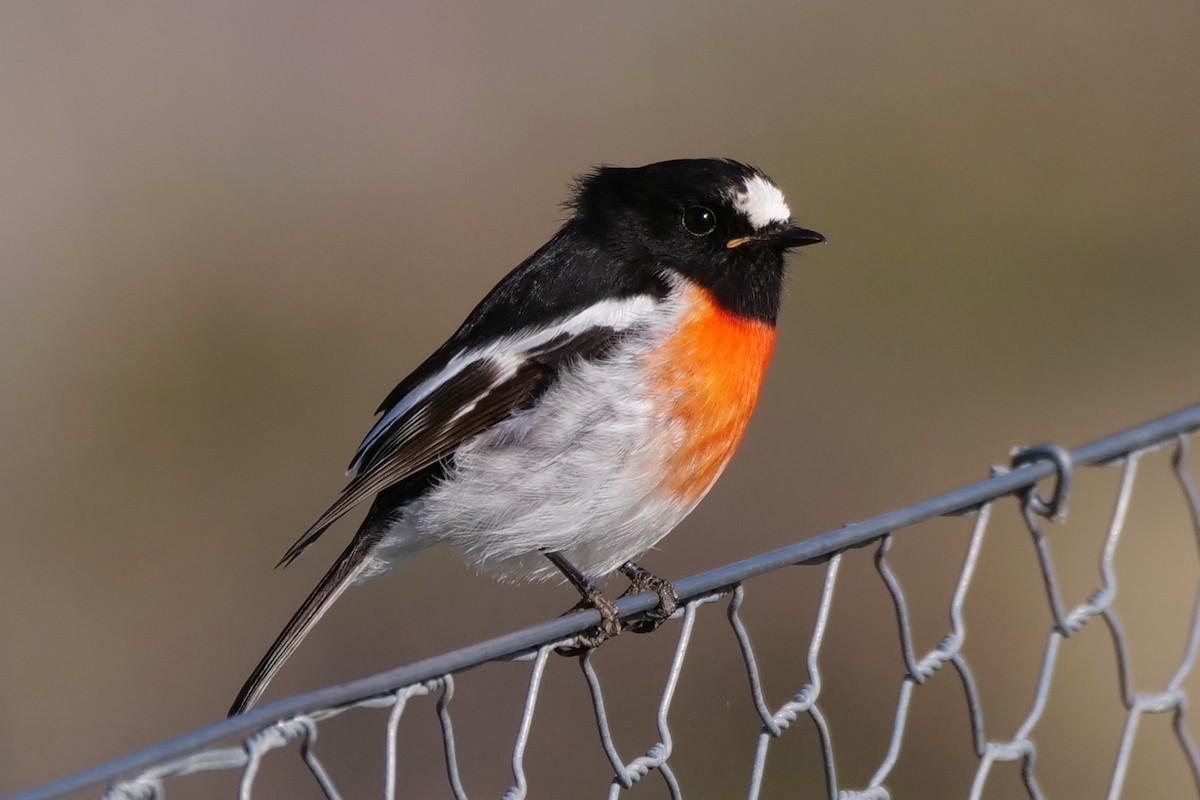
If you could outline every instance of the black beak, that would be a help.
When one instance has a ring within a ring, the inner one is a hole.
[[[789,224],[781,227],[776,231],[768,234],[764,237],[777,246],[787,249],[813,244],[824,243],[827,239],[820,233],[794,225]]]
[[[755,235],[735,238],[727,241],[725,247],[731,249],[751,243],[755,243],[785,249],[826,242],[825,236],[817,232],[787,223],[778,223]]]

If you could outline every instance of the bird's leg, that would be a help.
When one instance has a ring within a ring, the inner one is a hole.
[[[581,601],[565,613],[571,613],[578,610],[593,609],[599,612],[601,619],[600,625],[593,633],[579,634],[574,645],[557,648],[556,652],[562,655],[575,656],[598,646],[608,639],[617,635],[623,630],[617,607],[612,601],[608,600],[588,578],[560,553],[552,551],[544,551],[546,556],[563,574],[581,595]]]
[[[631,581],[630,587],[619,597],[625,597],[648,591],[654,591],[659,596],[659,605],[636,622],[625,626],[636,633],[648,633],[654,631],[674,613],[678,607],[679,595],[671,582],[658,577],[631,561],[627,561],[618,570]]]

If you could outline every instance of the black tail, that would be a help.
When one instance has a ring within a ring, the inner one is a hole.
[[[352,541],[290,620],[258,664],[238,694],[229,712],[230,717],[243,712],[259,698],[269,682],[311,629],[332,604],[360,573],[370,552],[379,541],[383,531],[378,526],[369,526],[366,521]]]

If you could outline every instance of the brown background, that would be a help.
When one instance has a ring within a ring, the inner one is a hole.
[[[1200,7],[1184,1],[682,3],[85,3],[9,0],[0,11],[0,793],[17,790],[219,718],[253,663],[345,541],[342,526],[287,572],[270,566],[341,486],[341,471],[383,394],[448,334],[486,289],[556,229],[568,179],[596,163],[635,164],[677,156],[728,155],[760,165],[785,189],[796,216],[830,240],[795,257],[776,358],[746,443],[711,498],[645,562],[676,577],[788,542],[981,477],[1015,445],[1046,439],[1075,444],[1200,399]],[[573,600],[561,586],[499,587],[436,551],[406,571],[346,595],[270,687],[273,698],[413,660],[554,615]],[[821,666],[844,786],[863,786],[884,754],[901,670],[888,603],[865,550],[848,557]],[[1147,462],[1116,564],[1137,689],[1160,687],[1178,657],[1198,572],[1181,502],[1159,455]],[[979,671],[990,737],[1008,737],[1026,715],[1049,620],[1026,539],[1009,505],[1001,509],[967,606],[968,656]],[[706,608],[676,703],[677,773],[697,797],[743,793],[756,726],[720,610]],[[1108,635],[1095,625],[1065,646],[1039,736],[1042,786],[1055,797],[1097,797],[1108,778],[1123,718]],[[595,741],[577,668],[555,659],[529,751],[533,797],[601,796],[609,772]],[[892,788],[896,797],[961,796],[974,770],[960,689],[947,672],[919,691]],[[484,798],[502,793],[525,667],[502,665],[463,678],[455,704],[468,791]],[[802,656],[821,573],[797,568],[750,585],[747,610],[775,705],[806,680]],[[653,706],[675,628],[615,643],[598,655],[623,755],[633,757],[653,739]],[[918,647],[936,644],[968,525],[951,519],[899,541],[895,562],[916,606]],[[1096,558],[1117,477],[1111,470],[1082,478],[1069,524],[1052,532],[1070,606],[1097,585]],[[366,711],[323,729],[322,751],[349,796],[370,796],[381,784],[383,715]],[[1165,717],[1143,721],[1127,796],[1173,797],[1193,786]],[[414,704],[402,762],[407,797],[445,796],[430,703]],[[794,780],[819,788],[810,727],[804,723],[771,754],[767,797],[788,796]],[[290,755],[271,760],[260,796],[313,796]],[[989,798],[1017,792],[1016,768],[998,765]],[[209,796],[225,779],[186,785],[170,796]],[[664,796],[657,778],[631,795]]]

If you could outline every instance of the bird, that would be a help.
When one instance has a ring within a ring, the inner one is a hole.
[[[566,206],[569,216],[550,240],[499,281],[448,339],[388,394],[349,465],[349,481],[336,499],[286,552],[277,566],[289,565],[343,515],[370,498],[371,504],[353,538],[264,655],[236,697],[230,717],[250,708],[306,635],[346,589],[404,565],[433,545],[448,542],[474,567],[503,581],[565,580],[579,592],[581,607],[600,611],[600,626],[577,640],[579,650],[592,647],[623,630],[615,606],[597,587],[598,580],[619,573],[630,579],[630,592],[656,591],[659,607],[633,629],[651,631],[676,609],[674,586],[637,565],[635,559],[655,545],[695,508],[721,474],[743,436],[773,351],[788,250],[825,241],[824,235],[797,225],[778,185],[756,167],[726,158],[666,160],[637,167],[600,166],[576,179]]]

